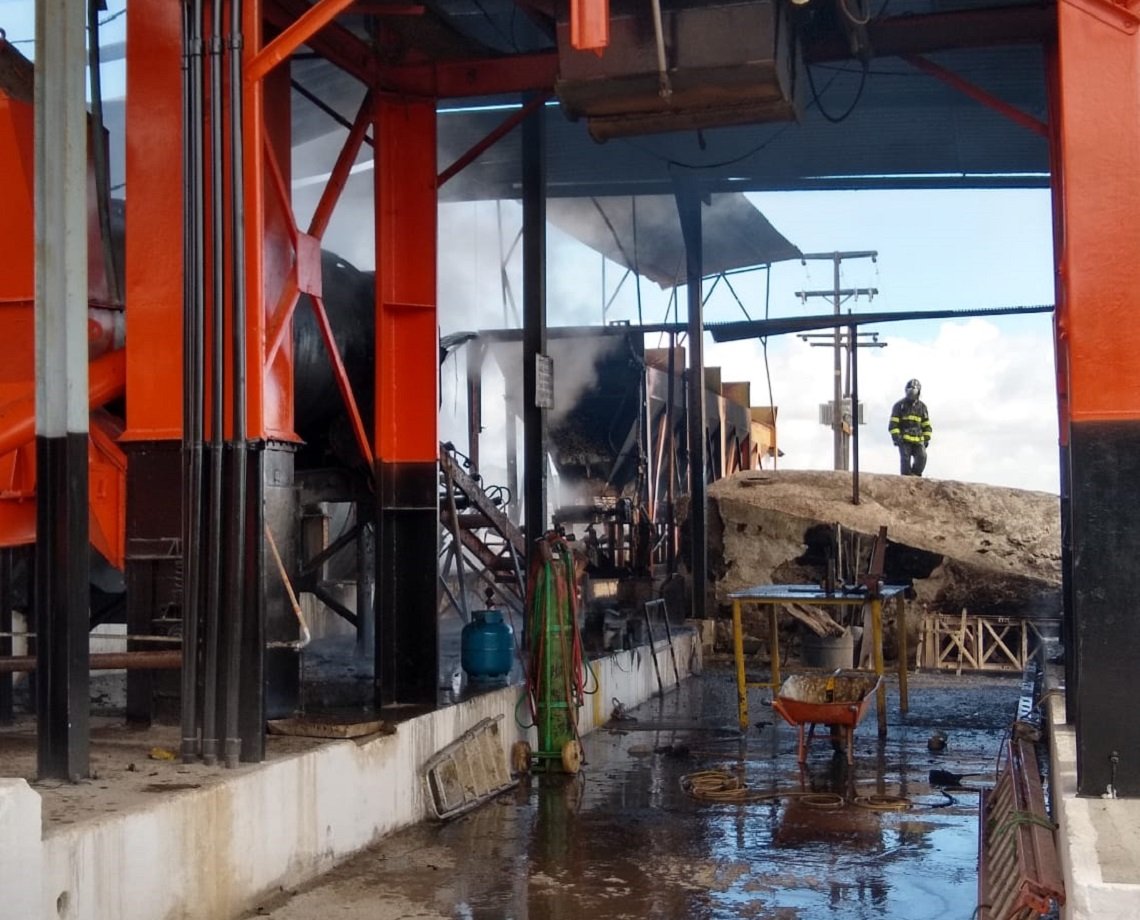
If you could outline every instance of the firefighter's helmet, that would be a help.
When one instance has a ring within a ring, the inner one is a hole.
[[[913,378],[906,382],[905,388],[906,394],[909,398],[917,398],[921,392],[921,384],[919,380]]]

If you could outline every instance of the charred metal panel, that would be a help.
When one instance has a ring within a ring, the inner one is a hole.
[[[1140,620],[1137,616],[1136,560],[1140,555],[1140,528],[1123,525],[1121,509],[1134,509],[1140,496],[1140,424],[1134,421],[1106,422],[1072,422],[1070,442],[1072,480],[1071,529],[1073,543],[1072,600],[1074,647],[1066,648],[1066,656],[1074,656],[1078,685],[1075,718],[1078,753],[1078,794],[1100,796],[1111,786],[1117,795],[1133,797],[1140,795],[1140,720],[1131,717],[1121,704],[1134,692],[1136,663],[1140,658]]]
[[[660,46],[645,4],[615,9],[611,18],[609,48],[603,56],[576,51],[571,47],[569,19],[558,23],[560,77],[555,86],[565,112],[570,118],[588,117],[590,136],[599,141],[618,136],[796,119],[798,113],[795,42],[783,4],[762,0],[661,10],[662,33]]]
[[[157,635],[176,634],[182,615],[182,456],[178,441],[141,441],[123,443],[129,455],[127,471],[125,563],[127,632],[132,635]],[[136,723],[172,722],[178,719],[179,677],[178,672],[137,670],[127,671],[127,719]],[[132,650],[167,648],[171,647],[132,641],[128,647]]]
[[[266,528],[271,532],[287,573],[295,573],[300,523],[298,491],[294,484],[294,453],[290,447],[275,444],[250,453],[248,484],[251,496],[260,488],[264,499],[260,502],[251,501],[246,541],[252,563],[257,565],[258,579],[251,578],[247,571],[247,611],[243,639],[242,727],[243,760],[261,760],[248,747],[252,739],[262,739],[264,720],[292,716],[300,706],[300,674],[297,650],[280,644],[296,642],[299,636],[299,625],[292,608],[284,582],[279,574],[265,535]],[[264,647],[264,694],[263,711],[257,712],[257,656]],[[264,620],[259,622],[249,612],[264,610]]]
[[[438,464],[409,462],[377,464],[377,477],[380,487],[377,515],[376,570],[376,610],[375,685],[377,706],[395,703],[434,704],[437,698],[438,668],[438,618],[436,614],[437,568],[435,548],[438,544],[439,511],[438,506],[439,477]]]

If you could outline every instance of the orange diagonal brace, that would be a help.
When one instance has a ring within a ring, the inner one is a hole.
[[[293,315],[299,296],[299,288],[295,269],[287,277],[278,302],[270,319],[271,325],[266,340],[268,346],[265,353],[264,366],[268,367],[272,365],[284,340],[286,332],[290,329],[289,321]]]
[[[336,382],[348,412],[357,444],[371,471],[374,465],[374,457],[344,365],[339,353],[324,306],[323,299],[315,295],[310,295],[313,311],[326,347]]]
[[[21,396],[0,408],[0,457],[35,438],[35,407],[34,384],[29,381],[26,395]],[[89,407],[98,407],[122,395],[125,388],[126,366],[126,353],[124,348],[104,355],[89,364]]]
[[[245,73],[247,80],[254,81],[259,80],[277,65],[292,55],[292,53],[352,4],[356,0],[319,0],[310,9],[263,48],[247,63]]]
[[[903,54],[902,59],[917,69],[940,80],[978,102],[988,107],[1009,119],[1043,137],[1049,137],[1049,128],[1047,124],[1029,115],[951,71],[919,55]]]
[[[328,181],[312,217],[308,234],[318,239],[322,238],[364,139],[366,131],[371,124],[372,108],[372,94],[370,90],[365,95],[353,124],[352,128],[339,154]]]
[[[264,161],[268,166],[272,186],[277,195],[290,237],[295,248],[297,243],[298,229],[293,215],[291,198],[277,155],[267,133],[264,137]]]
[[[252,57],[245,67],[245,80],[259,80],[332,21],[357,0],[319,0],[299,19]]]
[[[609,0],[571,0],[570,16],[571,22],[571,45],[574,49],[582,51],[593,51],[599,55],[609,45]]]

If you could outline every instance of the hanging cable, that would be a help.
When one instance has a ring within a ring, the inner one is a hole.
[[[805,66],[814,103],[822,116],[828,121],[834,124],[840,123],[847,119],[855,109],[860,100],[867,82],[868,69],[865,64],[861,71],[860,82],[855,96],[847,110],[841,116],[833,116],[823,107],[821,96],[816,87],[811,64]]]

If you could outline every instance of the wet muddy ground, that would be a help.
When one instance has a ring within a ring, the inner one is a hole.
[[[587,763],[579,776],[526,777],[513,791],[450,823],[421,825],[396,834],[299,891],[284,891],[249,915],[288,920],[319,918],[486,918],[490,920],[605,920],[620,918],[772,918],[782,920],[971,920],[976,902],[977,784],[991,782],[1002,744],[1015,717],[1021,688],[1017,676],[912,674],[909,713],[899,713],[897,685],[888,677],[888,735],[878,739],[874,705],[856,730],[853,766],[834,753],[822,728],[802,769],[796,758],[796,732],[766,706],[767,691],[751,691],[753,727],[743,740],[735,728],[735,683],[730,671],[714,667],[663,697],[640,707],[583,740]],[[751,803],[698,800],[682,790],[682,779],[703,771],[725,771],[743,781]],[[946,791],[929,783],[930,770],[983,774]],[[929,749],[936,732],[946,736],[943,751]]]

